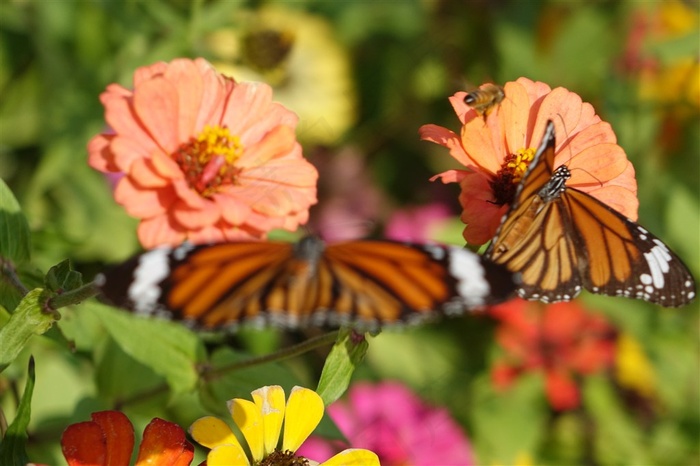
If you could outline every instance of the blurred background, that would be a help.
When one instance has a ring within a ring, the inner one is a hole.
[[[463,244],[459,219],[458,186],[428,182],[432,175],[457,166],[444,148],[418,139],[418,127],[431,122],[457,131],[460,127],[447,98],[458,90],[471,90],[483,82],[505,83],[522,76],[579,93],[611,125],[637,172],[640,204],[639,221],[671,246],[698,277],[700,273],[700,7],[698,1],[536,1],[476,0],[349,2],[307,1],[64,1],[0,0],[0,174],[18,199],[32,230],[32,259],[22,268],[27,287],[37,285],[49,267],[68,257],[88,281],[105,264],[121,260],[138,251],[135,224],[113,201],[108,180],[87,166],[86,142],[104,128],[99,94],[113,81],[129,87],[135,68],[179,57],[203,57],[238,80],[265,80],[275,88],[275,98],[300,115],[298,134],[306,155],[319,169],[319,203],[312,208],[309,230],[330,239],[380,235]],[[472,446],[478,464],[700,464],[700,340],[697,302],[682,309],[664,309],[642,302],[583,294],[575,309],[604,322],[605,331],[590,338],[603,340],[611,356],[593,370],[583,370],[579,360],[567,369],[581,399],[564,407],[554,402],[548,381],[549,361],[580,341],[550,343],[547,333],[538,334],[549,314],[536,305],[528,311],[537,315],[531,330],[508,330],[509,323],[492,315],[473,316],[371,338],[367,357],[354,380],[399,380],[431,406],[447,408]],[[89,419],[89,412],[118,406],[130,415],[138,433],[154,415],[188,426],[198,415],[224,409],[224,399],[243,396],[264,383],[315,387],[325,354],[320,352],[229,376],[217,386],[199,386],[197,391],[166,390],[148,398],[137,395],[163,378],[106,334],[88,304],[62,310],[63,318],[48,335],[34,338],[25,355],[0,376],[0,403],[9,422],[14,418],[30,352],[37,360],[37,383],[32,406],[29,455],[34,461],[60,465],[59,435],[68,423]],[[207,350],[223,359],[265,353],[309,337],[309,333],[269,330],[207,340]]]

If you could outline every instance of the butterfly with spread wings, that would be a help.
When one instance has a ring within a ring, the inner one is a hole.
[[[548,121],[543,139],[518,188],[515,197],[485,255],[497,263],[505,265],[510,271],[522,273],[522,284],[517,292],[521,297],[546,302],[568,301],[574,298],[584,288],[594,293],[641,299],[669,307],[685,305],[695,298],[695,284],[692,275],[680,259],[659,239],[637,224],[595,198],[565,184],[571,175],[566,165],[554,166],[555,142],[554,123]]]
[[[158,248],[140,255],[96,277],[95,282],[108,302],[144,315],[157,315],[182,321],[201,329],[235,328],[239,323],[270,324],[287,327],[351,325],[358,329],[369,330],[396,324],[422,322],[440,315],[454,315],[502,301],[515,294],[517,275],[468,250],[450,246],[409,244],[387,241],[359,240],[327,245],[317,237],[308,236],[295,243],[245,241],[196,246],[185,244],[176,248]]]

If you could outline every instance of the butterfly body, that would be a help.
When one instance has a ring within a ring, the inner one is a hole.
[[[554,155],[555,145],[554,126],[550,120],[541,144],[518,188],[515,198],[485,254],[495,262],[505,265],[510,271],[522,273],[522,284],[517,291],[520,297],[547,302],[568,301],[578,295],[583,288],[595,293],[641,299],[669,307],[682,306],[695,298],[695,281],[682,261],[660,240],[639,225],[585,192],[566,185],[572,174],[564,164],[554,169]]]
[[[417,323],[442,315],[453,315],[507,299],[515,290],[517,277],[505,269],[465,249],[448,246],[407,244],[388,241],[351,241],[327,245],[317,237],[309,236],[296,243],[245,241],[198,246],[184,245],[177,248],[160,248],[144,253],[100,275],[95,280],[107,301],[145,315],[157,315],[184,321],[194,327],[206,329],[234,328],[240,323],[269,324],[287,327],[352,325],[361,329],[370,329],[403,323]]]

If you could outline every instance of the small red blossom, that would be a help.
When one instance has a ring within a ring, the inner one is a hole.
[[[134,444],[134,431],[131,423],[123,413],[116,411],[103,411],[91,414],[92,420],[73,424],[67,427],[62,436],[61,443],[63,454],[69,466],[100,465],[129,466]],[[137,466],[155,465],[164,466],[186,466],[191,464],[195,448],[186,440],[185,431],[176,424],[155,417],[145,428],[136,463]]]
[[[490,308],[489,314],[499,322],[496,334],[496,340],[506,354],[493,365],[491,374],[493,383],[497,388],[506,389],[524,372],[542,372],[545,377],[547,399],[554,410],[569,410],[578,407],[580,399],[576,376],[593,374],[613,366],[615,358],[616,345],[615,330],[602,315],[590,313],[574,301],[546,305],[518,299]]]
[[[421,138],[447,147],[450,153],[465,169],[445,171],[431,179],[441,179],[444,183],[457,182],[461,188],[459,200],[463,210],[461,219],[466,225],[463,235],[469,244],[483,244],[494,236],[502,217],[513,200],[518,184],[533,158],[548,120],[552,120],[556,128],[557,140],[555,167],[566,164],[573,174],[567,185],[585,192],[634,220],[637,216],[638,201],[636,195],[637,188],[633,168],[621,147],[616,144],[616,138],[609,124],[600,119],[591,105],[585,102],[576,94],[561,87],[551,89],[547,84],[521,78],[504,86],[505,98],[497,104],[485,120],[464,102],[466,92],[458,92],[449,99],[462,125],[459,134],[445,128],[431,124],[422,126],[419,131]]]
[[[186,239],[196,243],[263,237],[270,229],[281,228],[292,231],[308,220],[308,207],[316,202],[317,170],[302,157],[302,150],[294,134],[298,119],[295,114],[272,100],[272,89],[264,83],[239,83],[218,73],[205,59],[178,59],[168,63],[159,63],[136,70],[132,90],[116,84],[109,85],[101,97],[109,130],[94,137],[88,144],[90,166],[102,172],[119,175],[114,192],[115,199],[132,216],[140,219],[137,236],[144,247],[149,248],[164,244],[177,245]]]

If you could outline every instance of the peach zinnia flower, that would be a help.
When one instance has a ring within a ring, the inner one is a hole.
[[[437,175],[433,179],[441,178],[444,183],[459,182],[461,187],[460,201],[463,211],[461,218],[466,225],[464,236],[469,244],[483,244],[494,236],[502,217],[513,200],[517,186],[532,159],[544,133],[547,120],[552,120],[556,126],[557,142],[555,166],[566,164],[573,174],[567,185],[585,192],[634,220],[637,216],[636,182],[633,168],[621,147],[616,144],[616,138],[609,124],[599,118],[590,104],[585,102],[576,94],[561,87],[552,90],[548,85],[525,78],[504,85],[505,99],[484,119],[464,103],[465,92],[458,92],[449,98],[462,124],[460,135],[445,128],[434,125],[425,125],[419,129],[421,138],[447,147],[454,158],[464,166],[466,170],[450,170]]]
[[[138,69],[134,75],[133,91],[112,83],[101,96],[109,131],[94,137],[88,145],[90,166],[102,172],[124,174],[116,185],[114,196],[130,215],[141,219],[137,234],[144,247],[150,248],[163,244],[177,244],[186,239],[197,243],[246,238],[262,238],[267,231],[276,228],[294,230],[308,219],[308,207],[316,202],[317,170],[302,157],[301,147],[294,136],[297,115],[272,101],[271,87],[260,83],[238,83],[221,75],[205,60],[176,59],[170,63],[159,63]]]

